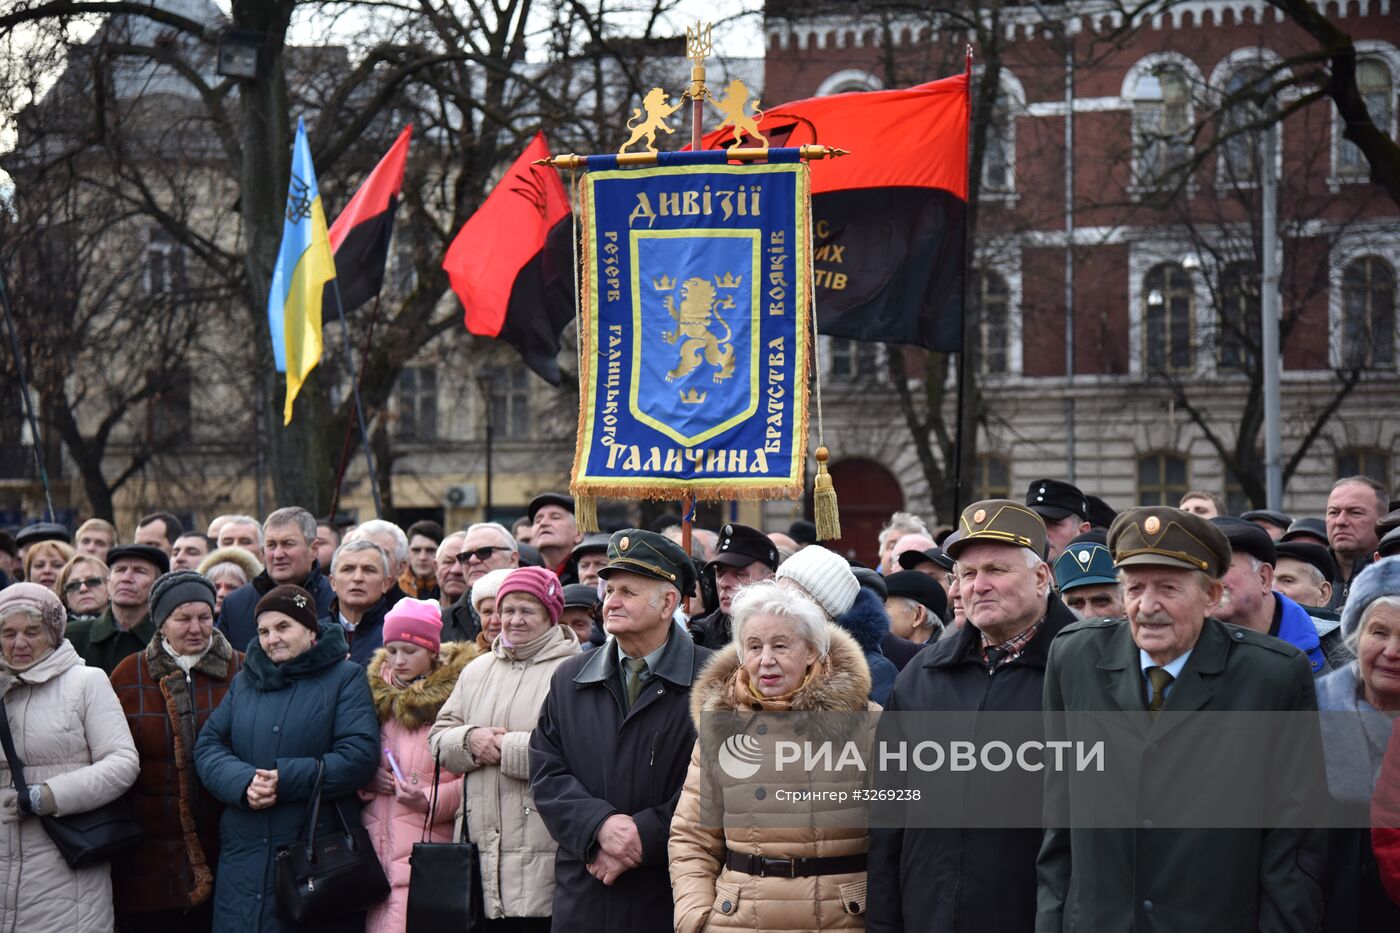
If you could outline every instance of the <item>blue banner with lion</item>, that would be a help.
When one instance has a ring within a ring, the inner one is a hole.
[[[591,157],[582,196],[582,313],[580,323],[580,422],[572,484],[575,496],[676,498],[685,491],[703,499],[798,497],[803,492],[810,337],[807,176],[795,150],[772,150],[767,165],[727,165],[723,152],[661,154],[659,166],[618,169],[616,157]]]

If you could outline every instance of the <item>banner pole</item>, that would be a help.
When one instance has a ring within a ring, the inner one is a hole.
[[[377,484],[377,477],[364,417],[364,410],[361,401],[357,369],[353,356],[353,348],[350,340],[348,325],[337,278],[331,278],[339,318],[342,326],[342,334],[350,376],[357,420],[368,472],[368,480],[374,504],[376,518],[382,518],[382,507]]]

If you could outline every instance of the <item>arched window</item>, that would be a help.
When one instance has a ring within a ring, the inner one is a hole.
[[[1383,259],[1372,256],[1355,259],[1344,268],[1342,276],[1341,325],[1341,365],[1346,368],[1378,368],[1395,366],[1396,344],[1395,273]]]
[[[1393,77],[1387,65],[1381,60],[1368,58],[1358,61],[1356,68],[1356,79],[1358,88],[1372,122],[1385,134],[1390,134],[1394,118],[1394,94]],[[1343,129],[1341,122],[1336,122],[1336,131],[1338,135],[1337,164],[1337,174],[1342,176],[1363,177],[1369,175],[1369,164],[1359,149],[1352,143],[1341,136]]]
[[[1256,361],[1260,339],[1261,307],[1258,277],[1252,263],[1236,262],[1226,266],[1221,274],[1219,286],[1219,301],[1218,332],[1216,342],[1218,367],[1222,370],[1237,371],[1251,369]]]
[[[1175,62],[1164,62],[1139,76],[1133,91],[1133,122],[1136,183],[1142,186],[1160,186],[1173,183],[1191,156],[1190,130],[1193,117],[1190,84],[1186,71]]]
[[[1179,455],[1165,452],[1157,452],[1140,457],[1137,462],[1138,482],[1138,504],[1144,506],[1166,505],[1175,507],[1188,489],[1187,461]]]
[[[1194,368],[1193,341],[1194,296],[1189,275],[1179,264],[1160,264],[1149,270],[1144,279],[1143,288],[1144,311],[1143,318],[1144,359],[1149,373],[1173,373],[1188,372]]]
[[[1276,110],[1272,97],[1268,94],[1270,81],[1264,68],[1258,65],[1250,65],[1236,69],[1229,77],[1224,86],[1225,102],[1218,122],[1219,132],[1222,138],[1220,167],[1222,184],[1256,184],[1263,177],[1263,160],[1265,153],[1265,128],[1261,126]]]
[[[992,453],[977,455],[977,478],[975,486],[975,494],[978,499],[1010,498],[1010,462],[1006,457]]]
[[[976,275],[974,299],[980,327],[980,360],[982,373],[986,375],[1004,375],[1010,371],[1009,358],[1010,330],[1010,292],[1006,280],[996,272],[981,272]]]

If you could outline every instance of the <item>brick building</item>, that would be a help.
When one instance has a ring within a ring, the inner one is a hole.
[[[1284,508],[1319,515],[1334,477],[1364,471],[1394,489],[1399,439],[1395,278],[1400,267],[1400,208],[1367,179],[1367,164],[1342,134],[1329,100],[1305,100],[1311,86],[1283,81],[1311,67],[1297,60],[1316,44],[1268,4],[1246,0],[1195,0],[1160,7],[1130,24],[1110,4],[982,8],[980,30],[959,29],[946,15],[872,12],[869,4],[774,2],[767,4],[765,102],[913,84],[960,72],[966,43],[976,47],[979,80],[999,61],[999,89],[982,166],[971,292],[979,324],[970,333],[987,414],[978,430],[978,474],[972,493],[1021,495],[1034,477],[1068,475],[1115,506],[1175,500],[1186,488],[1207,488],[1245,509],[1247,493],[1227,464],[1252,453],[1261,478],[1263,437],[1258,353],[1260,225],[1264,157],[1273,146],[1278,174],[1284,463],[1306,446],[1285,485]],[[854,404],[829,406],[827,420],[843,507],[862,526],[901,505],[932,514],[927,489],[881,359],[885,348],[825,341],[827,371],[838,399],[845,381]],[[1400,63],[1400,20],[1384,0],[1321,7],[1357,43],[1359,83],[1375,122],[1394,136]],[[1272,107],[1286,117],[1270,132],[1255,124]]]

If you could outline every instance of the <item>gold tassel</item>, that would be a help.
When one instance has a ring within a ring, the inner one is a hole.
[[[816,449],[817,473],[814,482],[813,501],[817,540],[830,541],[841,537],[838,504],[833,482],[827,467],[829,453],[826,447],[821,446]]]
[[[597,499],[590,495],[577,495],[575,499],[575,517],[578,529],[582,533],[587,534],[601,531],[597,514]]]

